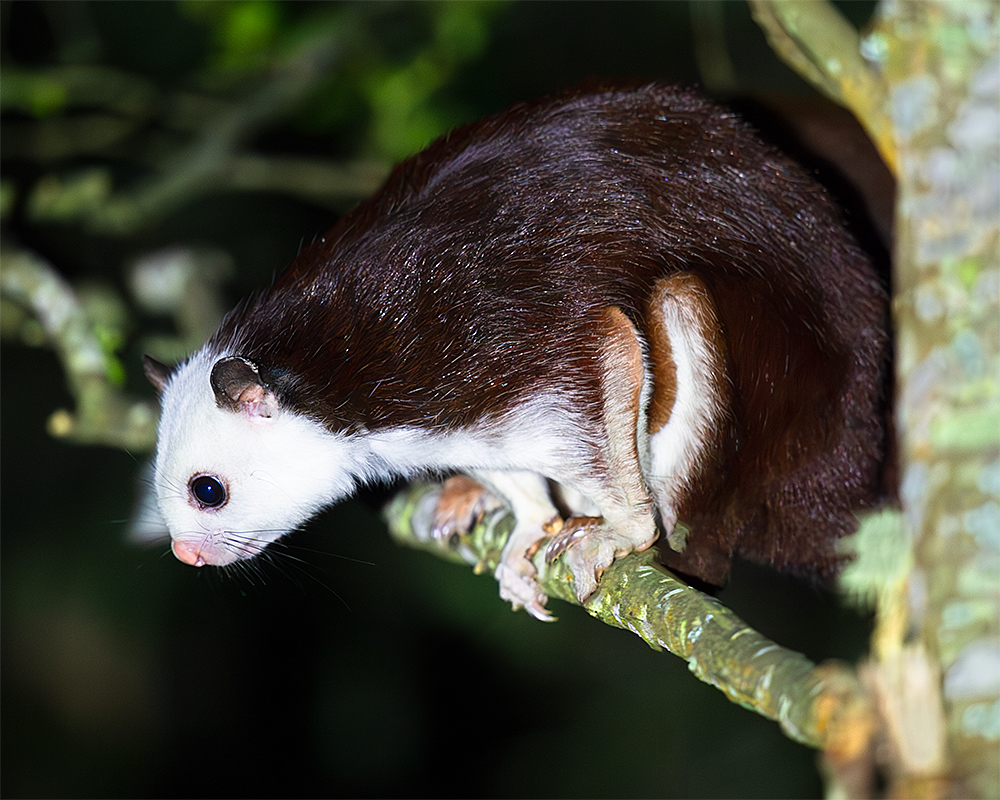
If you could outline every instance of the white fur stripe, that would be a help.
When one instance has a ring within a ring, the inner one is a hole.
[[[723,354],[715,347],[714,340],[718,325],[709,295],[700,280],[689,274],[665,280],[653,295],[650,314],[658,317],[662,330],[668,338],[676,375],[675,398],[669,419],[660,429],[650,436],[646,478],[663,512],[674,506],[704,457],[713,438],[710,434],[721,423],[724,413],[724,400],[719,385],[724,378]]]

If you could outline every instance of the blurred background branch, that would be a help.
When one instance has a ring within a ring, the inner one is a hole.
[[[36,254],[14,247],[8,242],[0,255],[0,297],[14,302],[29,310],[41,324],[46,340],[58,352],[77,405],[75,413],[64,410],[57,411],[50,418],[48,429],[52,435],[71,438],[80,443],[98,443],[142,451],[148,449],[155,439],[155,425],[158,414],[151,404],[128,400],[121,391],[124,378],[122,366],[101,342],[98,323],[88,315],[72,289],[50,264]],[[112,342],[119,337],[105,328]]]
[[[153,141],[143,159],[152,172],[132,189],[115,191],[111,173],[96,167],[62,180],[52,177],[38,183],[27,204],[34,221],[80,222],[91,233],[124,236],[161,221],[164,216],[203,192],[225,188],[298,192],[297,182],[309,165],[280,158],[273,164],[263,157],[241,154],[241,149],[267,124],[284,118],[335,69],[342,50],[336,34],[309,39],[261,76],[262,86],[231,101],[188,93],[159,97],[149,82],[121,72],[99,68],[50,70],[40,73],[19,70],[4,80],[3,107],[25,111],[44,119],[15,126],[7,145],[10,156],[49,161],[80,155],[110,155],[155,118],[169,130],[187,133],[190,139],[179,144]],[[386,169],[366,165],[337,167],[318,164],[303,193],[307,196],[357,199],[376,188]],[[56,111],[100,105],[103,112],[78,117],[50,118]]]
[[[886,164],[895,172],[896,159],[885,89],[880,74],[866,61],[860,33],[831,3],[808,0],[749,0],[756,21],[766,33],[770,44],[785,61],[816,88],[833,101],[850,109],[864,125]]]

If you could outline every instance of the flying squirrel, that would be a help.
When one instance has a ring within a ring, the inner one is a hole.
[[[733,555],[826,577],[838,568],[837,539],[857,528],[856,512],[879,503],[887,442],[888,306],[885,288],[821,186],[798,165],[762,141],[737,116],[685,89],[653,85],[638,88],[572,92],[519,105],[447,134],[395,168],[382,188],[302,251],[270,287],[236,307],[202,349],[172,369],[146,357],[146,373],[162,397],[154,484],[176,557],[193,566],[228,564],[252,557],[323,509],[369,482],[434,474],[468,476],[460,488],[441,497],[434,521],[438,534],[469,526],[488,496],[507,505],[517,520],[496,572],[502,597],[541,619],[550,618],[528,554],[544,545],[571,565],[577,596],[586,599],[614,559],[662,540],[663,560],[681,573],[711,583],[724,583]]]

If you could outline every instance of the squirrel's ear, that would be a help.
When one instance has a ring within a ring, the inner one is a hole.
[[[161,396],[170,378],[171,372],[170,368],[147,355],[144,355],[143,360],[144,372],[147,378],[157,391]]]
[[[216,362],[211,373],[211,383],[218,407],[236,411],[243,411],[252,416],[263,417],[270,417],[274,415],[278,407],[276,398],[266,386],[260,375],[257,367],[247,359],[237,356],[228,356]]]

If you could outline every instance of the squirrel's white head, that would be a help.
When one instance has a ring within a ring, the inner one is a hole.
[[[204,349],[173,370],[147,357],[144,365],[148,377],[160,393],[162,408],[155,465],[155,487],[159,508],[169,531],[175,556],[190,565],[224,565],[257,555],[270,543],[299,526],[325,506],[350,493],[354,486],[345,439],[326,430],[321,424],[282,407],[253,362],[239,356],[213,354]]]

